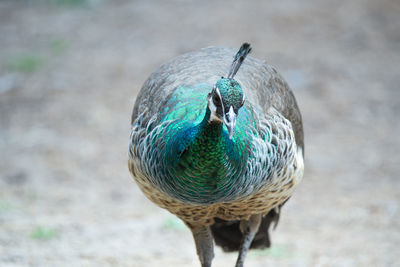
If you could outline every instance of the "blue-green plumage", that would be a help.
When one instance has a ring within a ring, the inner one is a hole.
[[[251,148],[252,136],[256,131],[252,126],[257,125],[255,114],[250,106],[245,106],[241,108],[236,121],[235,135],[231,140],[225,125],[220,122],[209,123],[211,112],[206,103],[208,93],[213,89],[212,85],[199,84],[191,86],[181,86],[166,100],[168,108],[160,112],[161,126],[155,130],[150,127],[148,129],[148,139],[155,139],[153,135],[164,141],[155,143],[155,148],[146,152],[154,155],[144,164],[152,166],[158,164],[157,172],[148,173],[153,177],[162,181],[161,189],[183,201],[198,204],[232,200],[237,194],[233,189],[243,183],[243,178],[246,174],[246,167],[249,157],[253,157]]]

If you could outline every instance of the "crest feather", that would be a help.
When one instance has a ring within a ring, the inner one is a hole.
[[[232,64],[227,78],[230,79],[232,79],[236,74],[247,55],[251,52],[252,49],[249,43],[243,43],[239,50],[235,56],[234,60]]]

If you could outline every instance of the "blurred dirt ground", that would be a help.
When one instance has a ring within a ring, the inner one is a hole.
[[[303,183],[285,207],[277,230],[273,232],[273,249],[251,252],[246,266],[399,266],[400,222],[399,136],[400,130],[400,2],[396,0],[371,1],[167,1],[23,0],[3,1],[0,7],[0,266],[199,266],[190,232],[172,215],[154,205],[143,196],[129,175],[126,162],[131,108],[138,90],[149,74],[164,61],[181,53],[212,45],[239,47],[245,40],[253,45],[253,56],[264,59],[281,71],[295,92],[304,118],[306,141],[306,171]],[[233,266],[237,254],[226,254],[217,248],[214,266]]]

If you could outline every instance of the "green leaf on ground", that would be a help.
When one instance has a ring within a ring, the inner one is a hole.
[[[37,70],[41,67],[42,67],[44,63],[44,59],[42,56],[35,54],[29,53],[25,53],[27,54],[20,55],[13,58],[8,62],[8,68],[14,71],[16,71],[28,73],[33,72]]]
[[[41,226],[37,226],[31,233],[31,238],[37,240],[49,240],[53,239],[58,238],[60,234],[58,230],[53,228],[49,228]]]
[[[167,219],[163,222],[162,228],[167,229],[172,229],[181,231],[186,230],[188,229],[186,225],[183,222],[183,221],[175,217],[171,217]]]
[[[249,256],[268,256],[270,257],[283,259],[292,258],[294,257],[294,255],[285,245],[279,244],[274,244],[268,249],[261,249],[253,250],[249,251]]]
[[[51,41],[49,46],[52,53],[57,54],[57,55],[63,53],[61,52],[65,52],[68,48],[68,44],[67,41],[61,38],[56,38],[58,39],[54,39]]]
[[[88,4],[88,0],[51,0],[51,2],[57,5],[68,6],[77,6],[84,5]]]

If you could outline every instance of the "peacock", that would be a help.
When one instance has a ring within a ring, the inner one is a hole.
[[[214,242],[226,251],[239,251],[235,267],[242,267],[248,250],[252,248],[265,248],[270,246],[269,227],[277,224],[282,206],[291,196],[302,178],[304,170],[304,139],[301,114],[293,94],[288,85],[273,67],[258,59],[248,56],[252,49],[249,43],[244,43],[236,54],[233,49],[222,47],[208,47],[176,57],[161,66],[147,79],[137,97],[132,113],[128,163],[130,171],[143,193],[154,203],[179,217],[192,232],[198,256],[202,267],[210,267],[214,256]]]

